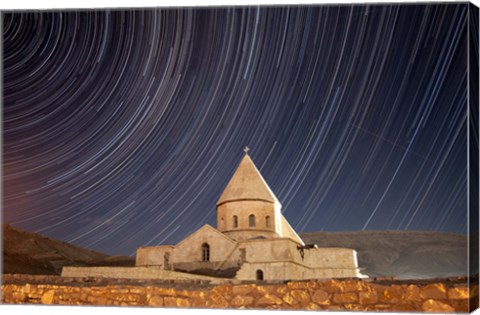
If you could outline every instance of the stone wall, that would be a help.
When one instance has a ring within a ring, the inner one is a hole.
[[[264,274],[264,279],[268,281],[272,280],[279,281],[286,279],[298,280],[299,281],[304,279],[345,278],[351,278],[360,276],[356,269],[350,268],[351,269],[343,268],[309,268],[297,263],[287,261],[285,262],[269,262],[243,263],[241,267],[236,274],[236,279],[254,279],[257,270],[262,270]]]
[[[280,220],[280,211],[275,211],[275,207],[274,203],[257,200],[239,200],[237,201],[227,202],[217,206],[217,226],[219,231],[224,232],[235,240],[239,240],[246,239],[260,235],[264,235],[268,237],[275,237],[275,233],[280,234]],[[249,216],[254,214],[255,220],[255,226],[250,228],[249,221]],[[238,225],[235,228],[233,221],[233,216],[237,216],[237,221]],[[248,236],[245,236],[241,233],[235,233],[239,230],[247,232]],[[266,217],[269,216],[269,226],[267,226]],[[223,227],[222,224],[222,219],[224,219]],[[261,231],[264,233],[256,233]]]
[[[420,281],[360,279],[301,281],[282,283],[237,283],[217,285],[210,285],[196,281],[185,282],[145,281],[128,281],[119,279],[67,278],[48,276],[14,276],[4,276],[2,288],[4,303],[25,304],[103,305],[216,308],[277,309],[318,310],[345,310],[411,312],[417,311],[446,313],[451,312],[465,312],[472,311],[474,305],[478,305],[478,286],[469,291],[466,278],[424,280]],[[469,310],[469,300],[472,306]],[[470,300],[470,296],[477,297]]]
[[[171,264],[189,262],[198,262],[203,260],[202,244],[209,244],[210,250],[209,261],[216,262],[220,265],[226,260],[237,260],[237,257],[232,257],[232,253],[236,250],[237,243],[209,225],[206,224],[176,245],[171,255],[170,260]]]
[[[166,270],[160,268],[150,267],[63,267],[61,277],[97,278],[121,278],[126,276],[130,279],[155,279],[178,280],[207,280],[213,283],[224,281],[222,280],[224,279],[211,277],[203,275],[197,275],[188,273]]]
[[[356,253],[353,249],[339,248],[300,248],[299,244],[287,238],[259,239],[246,240],[235,242],[207,224],[174,246],[145,247],[137,249],[136,266],[152,266],[164,269],[200,273],[209,275],[216,274],[217,276],[234,278],[242,280],[256,280],[257,270],[262,270],[265,280],[326,278],[363,277],[357,267]],[[202,261],[202,247],[205,243],[210,246],[209,261]],[[101,274],[89,275],[85,269],[84,274],[76,274],[76,276],[101,276]],[[232,269],[239,270],[241,271],[235,274]],[[215,271],[206,273],[202,271],[210,270]]]
[[[175,246],[150,246],[148,247],[143,247],[137,248],[135,266],[158,266],[164,269],[169,269],[169,266],[165,266],[165,263],[170,264],[169,258]],[[168,254],[168,261],[165,261],[165,254]]]

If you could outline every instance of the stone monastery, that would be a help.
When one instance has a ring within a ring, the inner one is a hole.
[[[137,249],[135,267],[63,267],[62,276],[85,277],[89,276],[98,277],[180,279],[240,280],[297,280],[326,278],[365,277],[358,269],[356,250],[341,248],[319,248],[315,245],[306,245],[289,224],[281,212],[281,205],[263,178],[246,151],[244,156],[227,186],[217,202],[217,229],[206,224],[176,245],[144,247]]]

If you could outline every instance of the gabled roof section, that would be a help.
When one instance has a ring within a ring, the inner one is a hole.
[[[281,236],[289,238],[302,245],[303,247],[305,244],[295,231],[290,225],[284,216],[282,214],[281,218],[282,230]]]
[[[196,235],[201,234],[208,234],[216,236],[214,237],[219,237],[224,239],[231,243],[236,243],[236,241],[232,239],[223,233],[219,231],[210,225],[208,224],[204,224],[203,226],[191,234],[178,243],[175,247],[179,247],[182,244],[187,242]]]
[[[217,203],[219,205],[229,201],[248,200],[260,200],[280,204],[279,202],[254,164],[247,152],[245,154],[230,181],[226,187]]]

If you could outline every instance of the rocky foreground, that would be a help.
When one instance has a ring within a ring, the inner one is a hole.
[[[204,281],[167,282],[158,280],[145,281],[120,279],[80,278],[64,278],[52,276],[4,275],[2,287],[4,303],[21,304],[102,305],[135,306],[193,308],[227,308],[268,309],[378,311],[409,312],[436,312],[447,313],[472,311],[478,303],[478,285],[469,289],[466,278],[418,280],[364,279],[318,280],[269,283],[238,282],[229,284],[211,285]]]

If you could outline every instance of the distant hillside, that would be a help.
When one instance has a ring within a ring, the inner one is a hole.
[[[38,274],[46,274],[59,275],[63,266],[134,266],[134,261],[131,257],[117,256],[110,256],[90,250],[80,248],[65,242],[50,239],[34,233],[27,232],[5,224],[3,226],[3,260],[2,265],[3,273]]]
[[[321,232],[301,233],[300,235],[306,244],[316,244],[320,247],[342,247],[356,249],[358,257],[358,263],[363,273],[371,277],[392,276],[400,279],[433,278],[465,276],[467,272],[467,238],[462,235],[446,233],[428,232],[393,231],[362,231],[360,232]],[[60,274],[62,266],[134,266],[134,259],[122,256],[110,256],[90,250],[80,248],[65,242],[50,239],[37,234],[24,231],[7,225],[3,225],[3,273],[40,274]]]
[[[467,238],[463,235],[447,233],[399,231],[363,231],[359,232],[321,232],[301,233],[300,237],[308,244],[316,244],[320,247],[342,247],[351,248],[357,251],[359,267],[364,268],[363,273],[371,277],[386,276],[394,276],[400,279],[428,278],[458,276],[465,276],[467,272]]]

